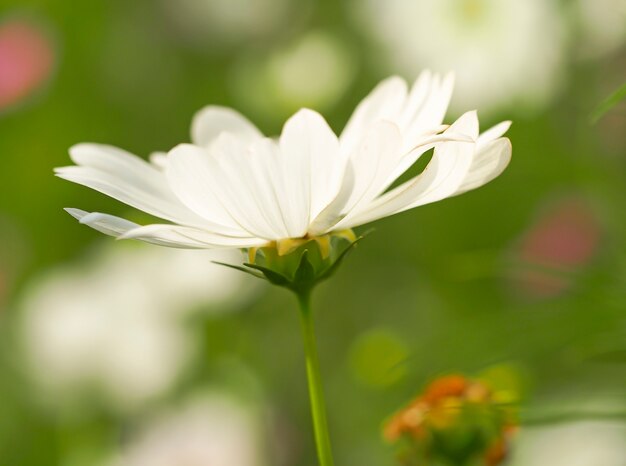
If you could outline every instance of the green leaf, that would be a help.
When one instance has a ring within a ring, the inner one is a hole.
[[[621,101],[626,98],[626,82],[623,85],[597,106],[591,116],[591,122],[594,124],[598,122],[602,117],[616,105]]]

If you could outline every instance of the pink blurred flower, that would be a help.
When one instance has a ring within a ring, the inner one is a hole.
[[[561,202],[543,215],[530,231],[526,235],[522,242],[521,254],[522,259],[562,267],[573,267],[583,265],[589,261],[595,253],[600,237],[600,230],[596,218],[587,205],[579,200],[568,199]]]
[[[572,287],[576,274],[582,271],[592,260],[599,250],[602,237],[602,230],[598,220],[588,204],[576,198],[566,198],[554,204],[542,213],[523,235],[513,253],[515,266],[511,277],[514,285],[521,292],[532,297],[547,298],[561,294]]]
[[[39,87],[51,74],[54,62],[54,50],[51,41],[40,27],[22,20],[12,20],[0,25],[0,110],[21,100]]]

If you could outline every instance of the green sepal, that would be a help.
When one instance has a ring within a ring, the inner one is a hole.
[[[264,278],[271,283],[275,285],[282,286],[287,286],[290,282],[289,278],[280,273],[268,268],[254,264],[244,263],[245,266],[255,270],[261,271],[262,275],[260,278]]]
[[[251,270],[248,268],[231,264],[218,261],[212,261],[212,263],[223,266],[243,272],[253,276],[257,278],[259,278],[263,279],[264,277],[262,273],[258,273],[253,270]],[[246,265],[248,264],[243,264]]]
[[[304,285],[308,283],[313,283],[315,280],[315,271],[312,265],[308,260],[309,250],[305,249],[302,253],[300,258],[299,265],[296,271],[294,278],[294,283],[300,283]]]
[[[332,234],[321,239],[311,238],[289,252],[281,255],[275,246],[262,247],[251,251],[251,258],[254,262],[246,262],[241,266],[219,263],[266,280],[272,284],[287,288],[299,295],[308,295],[317,284],[333,275],[348,254],[362,237],[349,239],[344,235]],[[325,248],[321,245],[323,241],[326,246]]]
[[[352,251],[355,246],[362,240],[364,236],[360,236],[353,242],[343,251],[340,254],[333,264],[332,264],[320,278],[320,281],[328,278],[332,276],[336,272],[343,261],[348,254],[348,253]]]

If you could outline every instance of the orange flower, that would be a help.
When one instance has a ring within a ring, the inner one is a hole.
[[[403,438],[408,439],[411,450],[406,456],[417,456],[423,461],[437,457],[453,459],[483,458],[485,466],[497,466],[505,459],[508,449],[508,440],[515,428],[509,412],[497,404],[494,390],[484,382],[467,378],[461,375],[448,375],[435,380],[417,398],[391,418],[384,429],[384,436],[390,442],[396,442]]]

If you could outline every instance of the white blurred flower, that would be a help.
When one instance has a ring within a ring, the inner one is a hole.
[[[537,428],[527,428],[522,430],[513,449],[511,466],[626,466],[626,424],[616,422],[587,421]]]
[[[218,308],[227,307],[227,300],[244,297],[247,292],[243,288],[248,282],[242,275],[211,263],[213,259],[229,260],[223,253],[207,252],[191,255],[184,251],[155,248],[128,248],[115,245],[102,250],[87,266],[66,268],[53,271],[25,290],[23,305],[22,338],[30,372],[43,389],[55,392],[61,398],[78,390],[95,389],[116,406],[124,408],[148,401],[162,394],[170,388],[192,354],[193,345],[179,315],[191,308],[206,305]]]
[[[211,313],[218,313],[229,310],[247,300],[257,292],[257,283],[238,272],[213,263],[214,261],[230,263],[240,260],[240,253],[232,250],[195,251],[167,248],[167,253],[154,253],[153,248],[140,248],[134,249],[130,255],[127,248],[109,251],[111,265],[126,269],[125,273],[137,281],[138,286],[157,295],[163,309],[167,312],[187,313],[201,307],[210,308]]]
[[[75,165],[56,169],[57,176],[94,189],[171,223],[161,223],[142,226],[119,217],[76,209],[66,209],[79,221],[105,234],[122,238],[132,238],[163,246],[197,249],[216,248],[254,248],[285,240],[315,237],[355,227],[477,188],[496,178],[508,165],[512,150],[510,140],[503,136],[511,122],[503,122],[480,134],[477,112],[467,112],[451,125],[442,125],[453,86],[453,77],[434,75],[427,70],[410,87],[400,78],[392,77],[382,82],[358,105],[339,137],[319,113],[308,109],[300,110],[286,122],[278,139],[266,138],[250,121],[232,109],[213,106],[206,107],[197,114],[192,125],[193,144],[181,144],[149,163],[118,148],[95,144],[79,144],[69,150]],[[434,147],[434,153],[426,168],[419,175],[392,189],[387,189],[425,153]]]
[[[259,432],[254,415],[249,409],[229,398],[219,395],[212,395],[196,399],[168,413],[161,415],[130,440],[110,466],[260,466],[264,464]]]
[[[330,107],[340,99],[353,80],[356,70],[355,56],[344,43],[332,34],[316,31],[300,37],[295,41],[276,51],[271,56],[261,58],[257,55],[241,62],[235,72],[235,89],[243,105],[251,106],[264,115],[282,116],[285,112],[291,112],[303,107],[323,109]]]
[[[558,86],[564,50],[564,26],[555,2],[546,0],[353,0],[355,15],[380,44],[392,68],[413,77],[423,67],[454,71],[457,76],[457,93],[452,103],[454,109],[465,108],[479,108],[483,111],[496,110],[513,105],[531,107],[544,103]]]
[[[580,30],[578,45],[581,55],[585,58],[592,58],[610,53],[615,51],[626,43],[626,1],[622,0],[576,0],[569,5],[574,8],[577,22]]]
[[[161,0],[167,20],[172,22],[181,36],[191,42],[206,49],[213,49],[222,45],[227,45],[261,37],[276,30],[294,13],[292,0]]]

